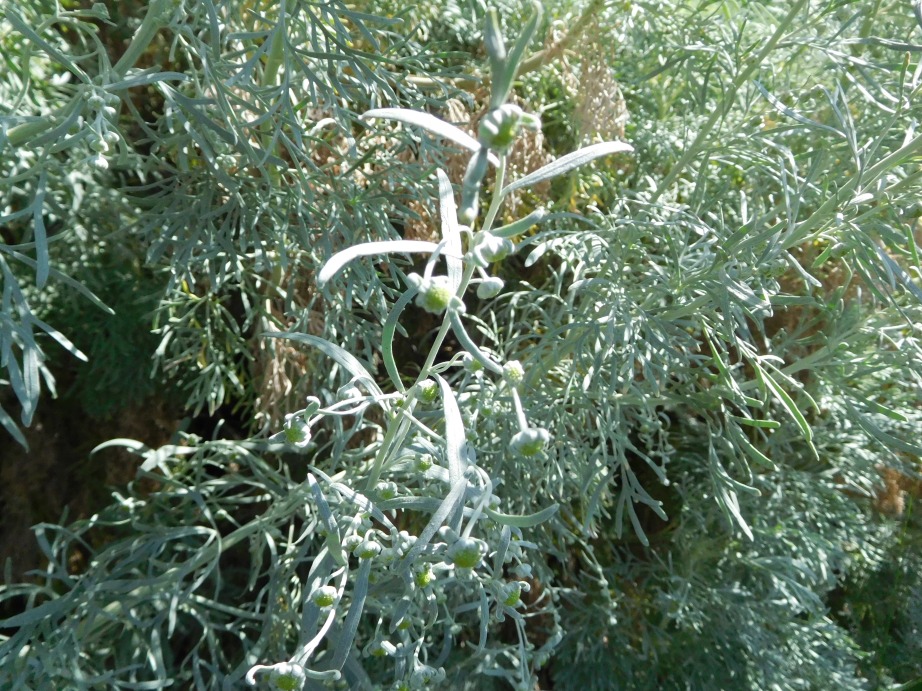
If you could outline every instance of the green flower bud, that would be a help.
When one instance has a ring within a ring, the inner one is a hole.
[[[311,438],[310,428],[301,416],[297,414],[287,414],[285,417],[284,435],[287,442],[301,448],[307,446]]]
[[[299,665],[285,662],[277,665],[272,669],[270,676],[270,684],[276,689],[283,691],[299,691],[304,687],[306,680],[306,675],[304,669]]]
[[[498,237],[488,232],[482,232],[477,235],[473,248],[471,250],[471,258],[474,263],[482,268],[486,268],[490,263],[502,260],[515,250],[515,245],[510,239]]]
[[[416,298],[416,304],[423,309],[434,314],[440,314],[447,309],[454,309],[464,312],[463,302],[455,294],[450,279],[446,276],[438,276],[423,278],[414,273],[408,276],[408,280],[413,287],[417,288],[419,292]]]
[[[464,569],[472,569],[476,567],[480,564],[483,553],[483,546],[482,542],[473,538],[469,538],[461,537],[449,548],[448,553],[449,558],[456,567]]]
[[[351,552],[360,559],[371,559],[378,555],[382,550],[382,546],[377,542],[372,539],[365,539]]]
[[[525,377],[525,371],[519,360],[512,360],[505,363],[503,367],[503,378],[512,387],[517,388],[521,385]]]
[[[415,467],[417,471],[421,473],[425,472],[431,468],[434,461],[433,457],[429,454],[421,454],[416,458]]]
[[[319,608],[324,609],[332,606],[336,602],[337,591],[335,587],[331,586],[322,586],[317,588],[312,592],[310,597],[312,602]]]
[[[484,299],[492,298],[500,293],[504,286],[504,281],[497,277],[490,277],[483,280],[478,287],[476,293],[479,298]]]
[[[417,393],[419,400],[425,403],[432,403],[439,397],[439,386],[433,379],[425,379],[417,384]]]
[[[435,578],[435,576],[431,566],[427,564],[417,571],[414,576],[414,581],[418,587],[423,588],[427,587],[432,583]]]
[[[397,496],[398,491],[398,487],[396,483],[388,481],[384,482],[380,482],[377,486],[378,497],[382,500],[392,499]]]
[[[511,445],[514,451],[525,457],[532,457],[544,450],[550,440],[550,434],[546,429],[540,428],[527,428],[514,435],[511,441]]]

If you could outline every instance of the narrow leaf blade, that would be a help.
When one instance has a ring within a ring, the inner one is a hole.
[[[333,255],[324,265],[317,277],[318,284],[322,286],[347,264],[357,257],[390,253],[434,252],[437,248],[437,244],[425,241],[403,240],[395,240],[393,241],[376,241],[365,243],[348,248]]]
[[[381,119],[394,120],[419,127],[435,135],[448,140],[472,152],[477,152],[480,148],[479,142],[465,131],[431,114],[403,108],[383,108],[366,111],[361,117],[365,119]],[[492,154],[489,160],[494,166],[498,164],[498,159]]]
[[[507,194],[512,191],[538,183],[561,175],[586,164],[598,158],[618,153],[632,152],[634,147],[624,142],[610,141],[588,146],[566,155],[528,175],[513,182],[502,190],[502,194]]]

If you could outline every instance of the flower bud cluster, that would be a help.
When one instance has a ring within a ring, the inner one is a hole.
[[[105,154],[121,140],[117,131],[111,127],[117,114],[117,107],[121,98],[102,89],[93,87],[86,99],[87,107],[93,111],[93,115],[89,124],[88,141],[90,149],[94,152],[87,161],[89,165],[101,171],[108,170],[109,164]]]

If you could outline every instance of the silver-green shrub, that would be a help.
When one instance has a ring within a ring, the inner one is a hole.
[[[883,484],[884,470],[909,481],[918,476],[920,272],[918,253],[918,25],[908,8],[886,3],[558,3],[524,17],[510,46],[489,7],[446,0],[417,11],[388,3],[178,3],[153,1],[119,59],[98,38],[105,10],[72,11],[49,2],[4,6],[3,151],[3,367],[26,426],[51,375],[42,332],[79,357],[57,290],[103,307],[80,275],[124,252],[158,296],[140,328],[154,331],[153,374],[179,389],[190,413],[226,414],[232,404],[250,428],[205,436],[180,432],[161,449],[115,439],[142,458],[137,480],[88,520],[35,528],[49,566],[37,577],[7,584],[0,597],[11,613],[0,625],[0,686],[15,688],[233,688],[249,683],[268,688],[871,688],[918,679],[919,611],[872,615],[874,585],[898,577],[893,598],[919,599],[918,523],[908,491]],[[627,144],[600,140],[625,124],[590,117],[588,90],[603,87],[628,105]],[[510,163],[523,140],[535,145],[539,125],[555,161],[514,175]],[[477,128],[446,122],[449,97],[482,108]],[[483,42],[486,67],[472,73],[468,50]],[[13,436],[22,436],[8,411],[0,419]],[[446,43],[428,52],[414,37]],[[897,519],[876,511],[887,499]]]

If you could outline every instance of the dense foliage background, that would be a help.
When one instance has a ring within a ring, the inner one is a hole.
[[[922,188],[920,116],[922,14],[897,1],[650,2],[548,0],[529,41],[530,5],[510,0],[330,1],[267,0],[106,2],[0,0],[0,379],[2,557],[9,557],[0,598],[0,688],[235,688],[253,667],[290,661],[316,672],[307,688],[802,689],[912,688],[922,680],[922,533],[917,509],[922,418]],[[465,296],[467,333],[487,357],[524,366],[520,384],[462,363],[467,344],[407,292],[426,257],[401,253],[357,259],[323,283],[319,271],[337,252],[371,241],[454,238],[453,208],[472,153],[407,121],[361,118],[369,109],[404,108],[435,115],[473,134],[497,105],[489,9],[499,10],[511,54],[517,37],[525,48],[509,101],[541,117],[541,130],[522,129],[501,170],[483,179],[481,226],[505,226],[543,207],[548,215],[517,230],[515,254],[486,268],[505,282],[498,295]],[[634,147],[512,192],[494,209],[505,185],[585,146],[613,139]],[[525,412],[529,428],[549,430],[550,444],[534,456],[515,452]],[[414,408],[417,376],[443,376],[430,402]],[[256,682],[286,688],[265,669]]]

